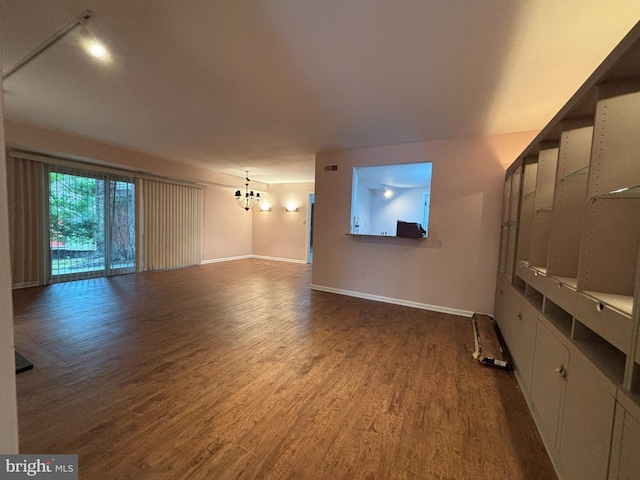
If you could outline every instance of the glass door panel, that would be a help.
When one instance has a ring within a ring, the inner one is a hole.
[[[95,178],[56,172],[51,172],[49,195],[51,270],[52,278],[68,275],[86,274],[92,272],[98,275],[104,275],[104,244],[101,240],[104,236],[104,225],[102,211],[104,205],[101,199],[102,181]]]
[[[135,198],[134,183],[114,178],[108,175],[70,173],[63,171],[50,172],[49,185],[50,274],[52,282],[89,278],[131,272],[135,271]]]
[[[113,273],[124,273],[123,270],[134,271],[135,267],[135,192],[133,183],[124,181],[110,180],[109,185],[109,203],[108,222],[110,226],[110,233],[109,270]]]

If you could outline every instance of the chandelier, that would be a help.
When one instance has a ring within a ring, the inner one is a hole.
[[[238,205],[243,208],[247,211],[257,206],[260,200],[260,193],[256,192],[254,196],[254,191],[249,191],[249,188],[248,188],[250,180],[248,176],[248,171],[246,171],[245,195],[243,197],[240,189],[235,192],[235,198]]]

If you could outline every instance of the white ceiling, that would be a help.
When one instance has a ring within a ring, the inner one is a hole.
[[[85,136],[140,151],[241,176],[247,168],[253,179],[269,183],[313,181],[314,153],[324,150],[541,129],[640,18],[640,1],[631,0],[234,0],[0,0],[2,62],[5,70],[87,8],[95,14],[89,24],[91,32],[109,47],[112,61],[101,63],[87,56],[78,46],[78,29],[4,81],[5,114],[10,119]]]

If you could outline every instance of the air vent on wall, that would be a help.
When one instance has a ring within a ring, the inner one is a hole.
[[[338,170],[338,166],[336,165],[326,165],[324,168],[325,171],[334,171]]]

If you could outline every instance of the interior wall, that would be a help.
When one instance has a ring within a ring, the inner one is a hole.
[[[422,201],[424,189],[398,189],[396,188],[392,197],[388,198],[384,197],[380,190],[371,190],[371,196],[372,210],[375,214],[371,221],[371,234],[378,235],[383,232],[387,235],[396,235],[397,225],[398,220],[410,222],[422,223]]]
[[[244,178],[238,177],[161,158],[84,138],[21,123],[5,120],[4,125],[7,145],[36,152],[67,157],[115,167],[130,169],[178,179],[193,181],[207,185],[204,196],[203,255],[204,261],[251,255],[251,220],[237,215],[238,208],[234,196],[235,191],[244,186]],[[253,181],[252,186],[257,189],[268,190],[268,185]]]
[[[357,188],[357,193],[355,205],[355,211],[357,214],[351,220],[355,228],[357,224],[357,231],[354,229],[354,233],[365,234],[370,234],[373,232],[371,223],[372,199],[371,191],[367,186],[360,182],[356,187],[352,187],[352,189]]]
[[[9,251],[9,231],[7,195],[5,146],[3,125],[0,124],[0,245],[4,246],[0,250],[0,453],[7,454],[13,454],[18,453],[18,434],[14,350],[14,338],[11,288],[12,284]],[[0,93],[0,119],[3,113],[3,102],[2,93]],[[2,79],[0,79],[0,92],[2,92]]]
[[[242,186],[243,179],[238,179],[237,186],[228,186],[213,184],[209,184],[205,194],[203,237],[203,249],[204,261],[229,259],[240,256],[249,256],[252,252],[252,230],[251,215],[245,215],[246,212],[240,209],[235,200],[235,191]]]
[[[252,238],[253,255],[305,262],[307,249],[309,221],[309,193],[314,193],[314,182],[308,183],[278,184],[270,184],[268,192],[262,193],[263,197],[261,203],[269,203],[271,211],[262,211],[256,208],[246,213],[253,218]],[[290,203],[296,204],[298,210],[294,212],[286,212],[285,207]],[[246,212],[238,212],[242,214]]]
[[[316,187],[313,287],[365,296],[379,296],[397,301],[471,312],[492,312],[497,268],[500,230],[502,193],[505,170],[538,132],[523,132],[480,138],[447,140],[357,149],[322,152],[316,155],[315,183]],[[377,238],[349,236],[352,177],[353,167],[424,162],[433,162],[429,236],[423,240],[389,237]],[[338,170],[325,170],[326,165],[338,165]]]

